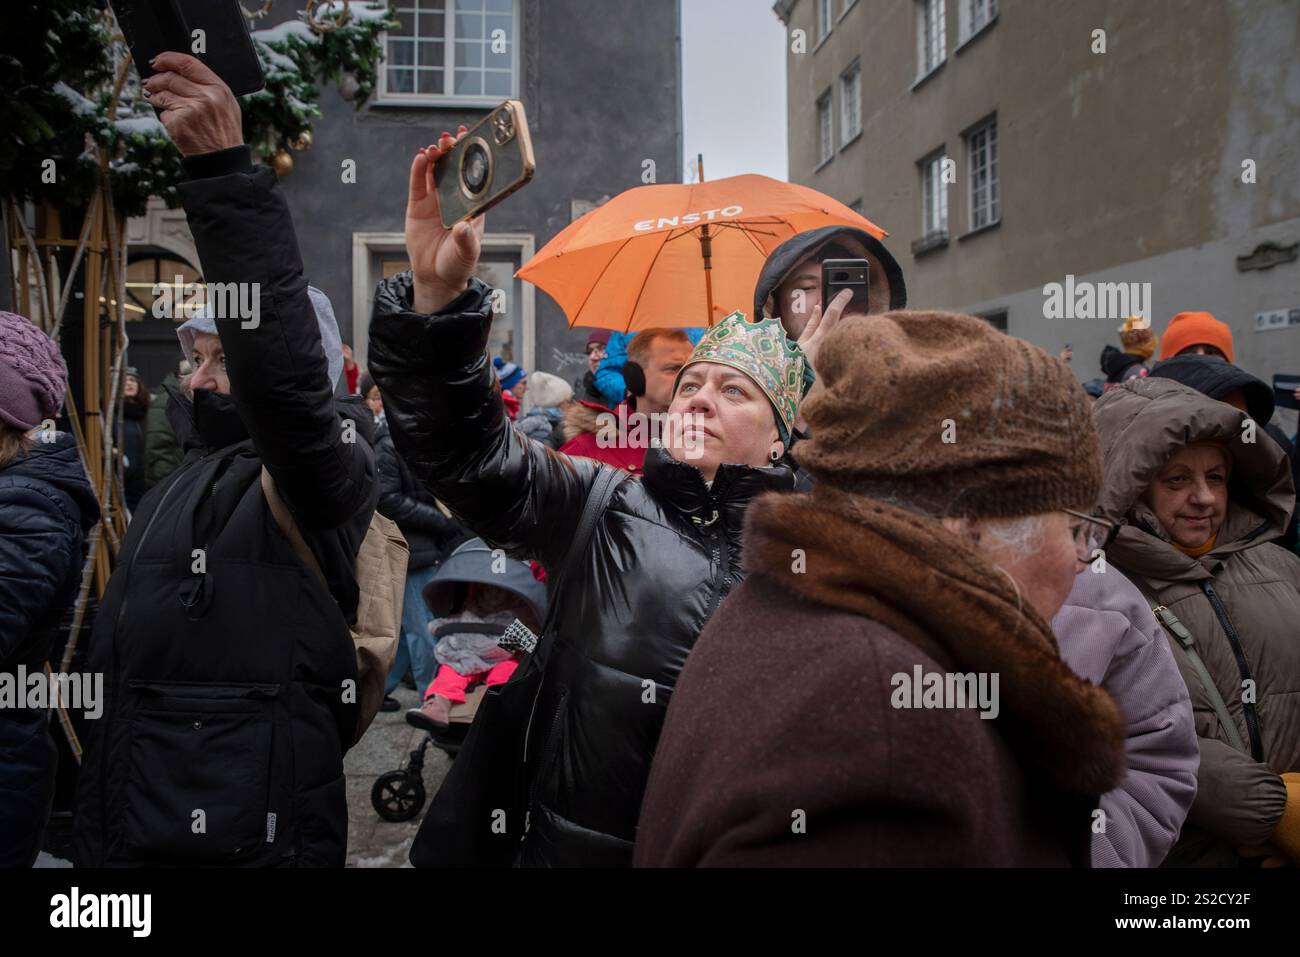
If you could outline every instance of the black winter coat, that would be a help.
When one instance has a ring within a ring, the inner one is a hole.
[[[721,466],[710,489],[698,469],[654,448],[646,454],[644,479],[628,477],[619,483],[564,591],[558,601],[557,633],[530,733],[529,754],[545,755],[532,782],[533,804],[519,863],[526,865],[630,865],[637,818],[663,718],[676,679],[696,638],[725,595],[743,579],[740,539],[745,506],[760,492],[792,489],[793,473],[786,467]],[[417,477],[472,531],[517,557],[536,559],[554,574],[561,566],[601,463],[569,457],[523,437],[506,416],[485,349],[491,320],[486,286],[478,280],[441,312],[428,317],[411,312],[410,273],[387,279],[377,288],[370,337],[370,369],[381,389],[395,445]]]
[[[39,440],[0,469],[0,674],[16,682],[21,665],[28,676],[38,673],[53,652],[59,621],[75,596],[82,566],[84,536],[99,517],[99,508],[80,461],[73,437],[59,432],[49,444]],[[55,751],[48,733],[48,712],[43,708],[0,707],[0,868],[29,867],[37,857],[53,791]]]
[[[149,405],[127,400],[124,404],[120,448],[123,458],[124,489],[127,506],[134,512],[146,490],[146,448],[145,421]]]
[[[179,187],[207,281],[259,283],[260,323],[245,329],[237,319],[217,320],[232,394],[196,390],[192,405],[173,392],[168,416],[187,453],[180,468],[145,495],[124,540],[92,635],[90,668],[105,672],[106,705],[88,740],[78,788],[73,851],[78,865],[234,864],[343,866],[346,851],[347,811],[342,759],[356,732],[356,657],[348,626],[357,610],[356,555],[378,498],[368,414],[356,403],[336,403],[287,205],[271,169],[252,167],[244,148],[185,161],[191,178]],[[269,511],[259,482],[265,465],[329,582],[327,587],[302,565]]]
[[[436,501],[415,478],[395,449],[388,426],[385,422],[376,428],[374,445],[380,488],[378,512],[397,523],[410,549],[408,572],[439,564],[457,545],[471,537],[455,520],[445,515],[438,507]]]

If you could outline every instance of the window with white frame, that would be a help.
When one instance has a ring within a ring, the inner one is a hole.
[[[380,69],[378,103],[493,105],[518,94],[520,0],[390,0],[390,10],[401,26],[385,34],[386,59]]]
[[[985,27],[989,25],[997,15],[997,0],[959,0],[959,33],[960,41],[964,43]]]
[[[840,83],[841,91],[841,145],[847,144],[860,134],[862,129],[861,104],[861,70],[856,62],[841,77]]]
[[[825,38],[831,29],[832,21],[832,0],[816,0],[816,37],[818,42]]]
[[[970,212],[969,229],[974,230],[999,222],[1000,217],[1000,189],[998,163],[998,142],[996,117],[977,127],[967,134],[968,174],[970,185]]]
[[[944,61],[946,54],[945,0],[917,0],[918,70],[918,75],[923,76],[934,70]]]
[[[948,230],[948,209],[947,186],[943,180],[943,169],[946,156],[942,149],[920,161],[922,208],[922,239],[927,242],[946,239]]]
[[[988,24],[997,14],[997,0],[965,0],[968,4],[970,28],[970,33],[975,33]]]
[[[830,160],[834,154],[833,123],[831,94],[828,90],[817,102],[819,137],[819,163],[824,163]]]

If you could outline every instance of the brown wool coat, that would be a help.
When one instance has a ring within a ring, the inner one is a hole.
[[[1103,445],[1106,478],[1097,511],[1110,520],[1125,523],[1106,555],[1154,605],[1167,605],[1189,630],[1243,740],[1249,747],[1249,731],[1242,701],[1242,673],[1227,634],[1202,584],[1209,583],[1236,633],[1256,687],[1256,712],[1262,736],[1263,762],[1233,749],[1219,724],[1211,700],[1181,646],[1171,639],[1173,654],[1190,692],[1200,749],[1197,796],[1168,864],[1206,866],[1237,866],[1236,848],[1267,842],[1282,813],[1287,797],[1280,773],[1300,770],[1300,559],[1274,543],[1285,531],[1295,496],[1286,454],[1258,427],[1252,443],[1243,441],[1246,414],[1166,378],[1139,379],[1104,395],[1094,410]],[[1141,495],[1169,456],[1184,444],[1204,440],[1222,440],[1234,459],[1227,514],[1211,552],[1193,559],[1176,549]]]
[[[770,497],[752,505],[745,537],[748,578],[722,605],[701,634],[674,691],[643,802],[634,862],[646,866],[1088,866],[1091,814],[1101,793],[1121,780],[1123,726],[1109,697],[1071,674],[1056,657],[1045,663],[1025,650],[1039,680],[1020,697],[1024,725],[1008,724],[1008,687],[1000,688],[1002,720],[985,720],[973,709],[896,709],[890,705],[895,673],[983,670],[978,640],[962,650],[959,664],[939,642],[925,651],[880,622],[810,597],[827,582],[850,589],[864,564],[848,545],[815,575],[791,575],[787,542],[764,540],[754,529],[774,503]],[[781,519],[810,544],[852,534],[846,522],[808,509]],[[986,636],[1003,647],[1002,671],[1016,671],[1014,641]]]

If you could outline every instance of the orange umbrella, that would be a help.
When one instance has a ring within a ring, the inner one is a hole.
[[[765,259],[776,246],[797,233],[834,224],[858,228],[881,240],[888,233],[846,206],[813,189],[752,173],[704,183],[649,185],[628,190],[570,224],[516,273],[548,293],[562,307],[571,325],[632,331],[657,326],[683,327],[711,325],[736,310],[752,313],[755,286]]]

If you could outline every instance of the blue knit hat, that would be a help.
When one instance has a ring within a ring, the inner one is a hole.
[[[502,357],[498,356],[493,359],[493,364],[495,368],[503,389],[509,390],[528,375],[524,369],[516,364],[505,361]]]

